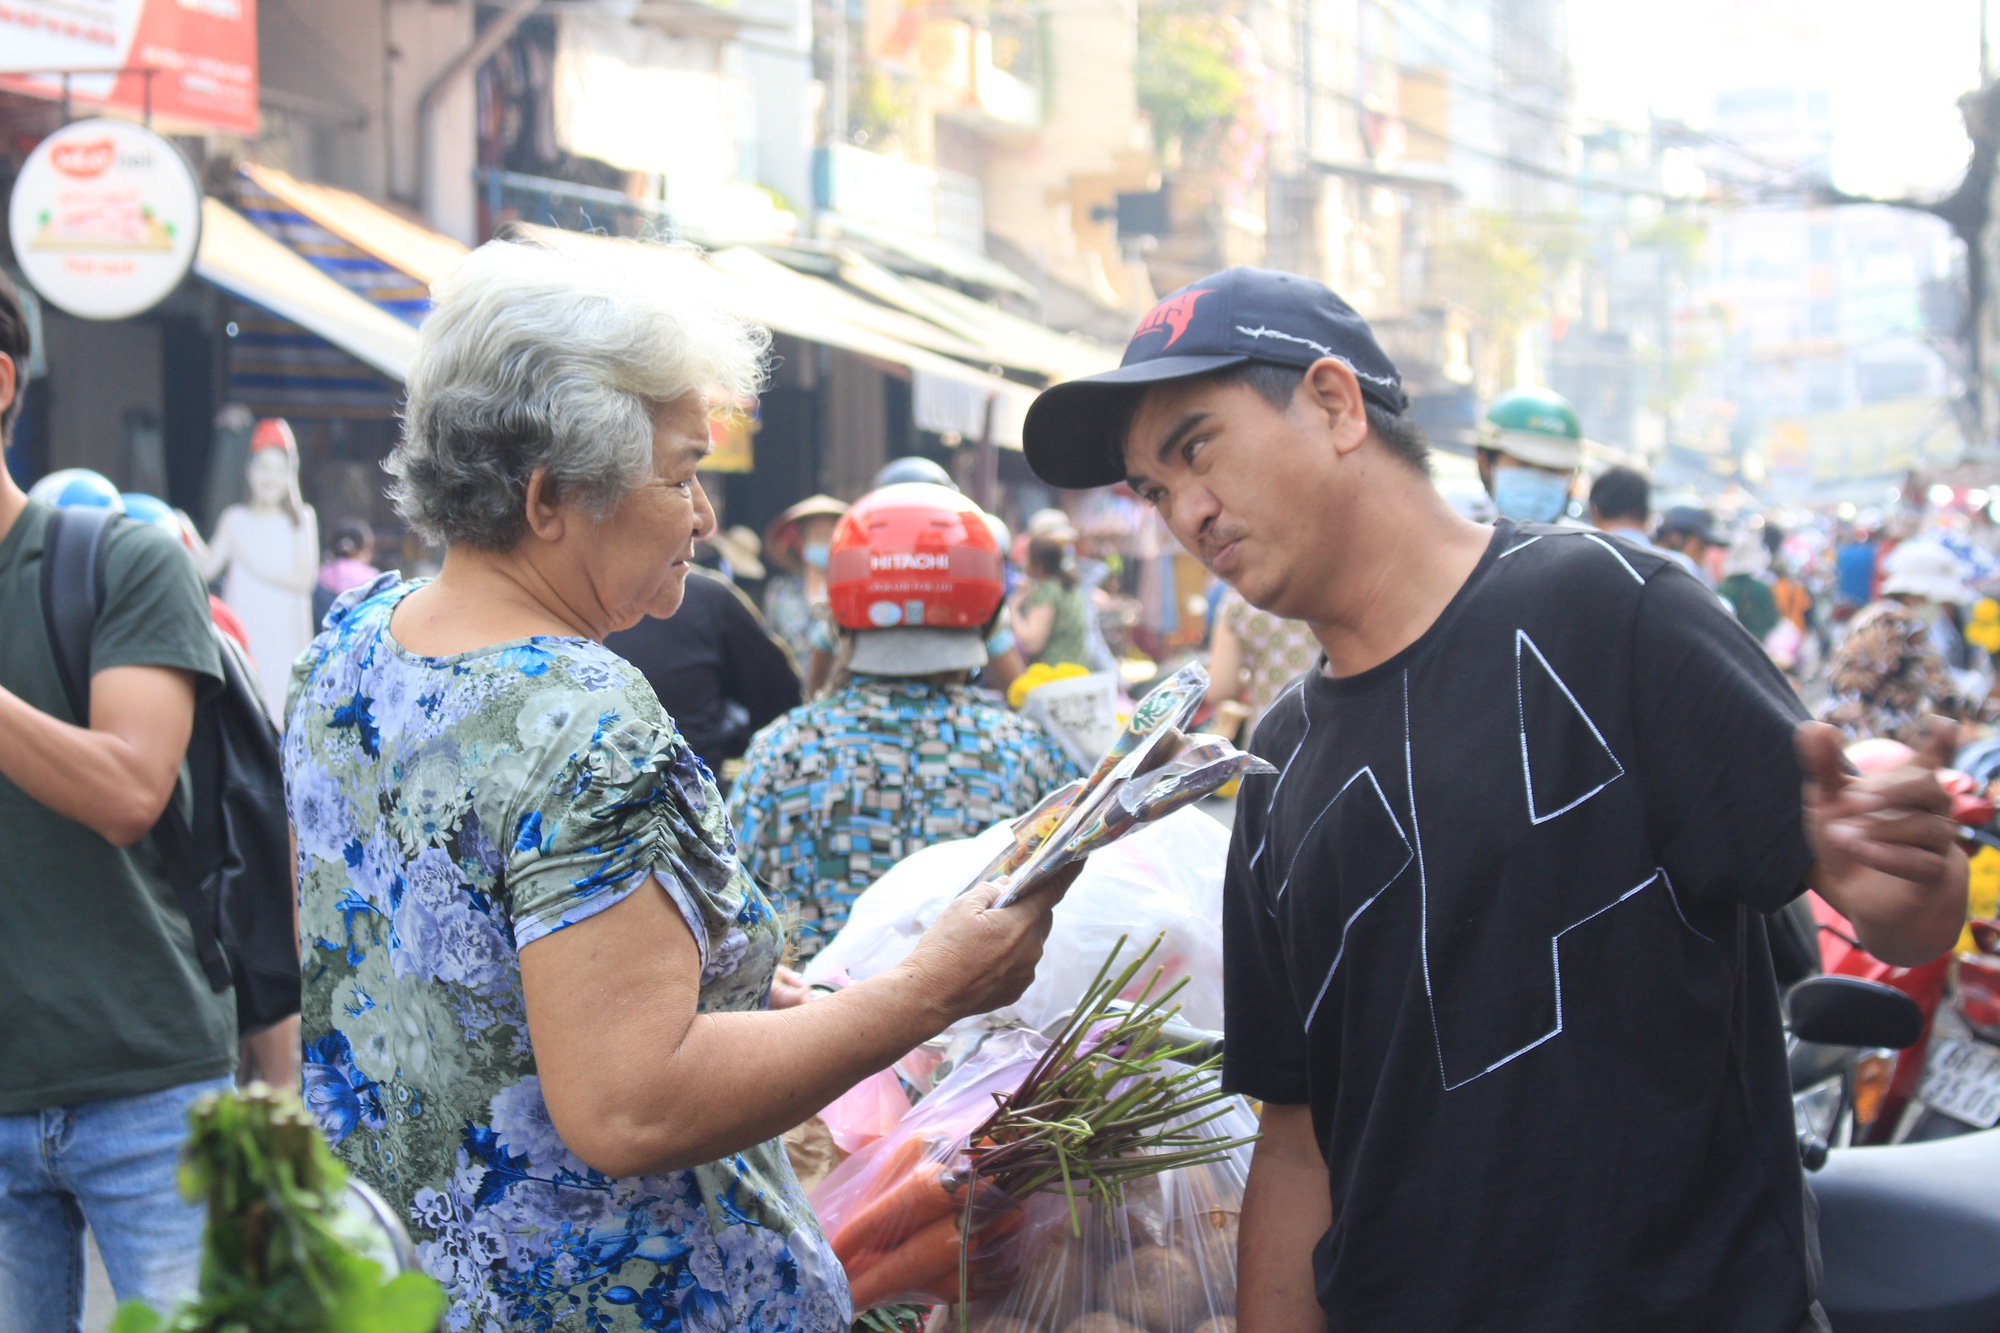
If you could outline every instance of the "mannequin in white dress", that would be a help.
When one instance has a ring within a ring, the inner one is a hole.
[[[297,445],[287,422],[276,418],[259,421],[252,435],[247,471],[248,501],[225,508],[210,540],[204,578],[223,575],[222,598],[245,626],[261,692],[272,717],[281,727],[290,665],[311,640],[311,592],[318,574],[319,547],[315,512],[299,496]]]

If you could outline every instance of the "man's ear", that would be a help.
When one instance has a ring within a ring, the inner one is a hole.
[[[1369,435],[1364,401],[1353,369],[1345,362],[1332,357],[1323,357],[1309,366],[1295,396],[1295,405],[1302,398],[1316,420],[1324,422],[1336,452],[1341,455],[1352,453]]]

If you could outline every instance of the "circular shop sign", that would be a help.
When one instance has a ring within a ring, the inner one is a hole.
[[[47,137],[32,151],[16,179],[8,212],[15,261],[43,297],[62,310],[84,319],[113,320],[140,314],[158,304],[182,281],[192,264],[200,234],[202,193],[188,162],[168,141],[139,125],[99,117],[71,123]]]

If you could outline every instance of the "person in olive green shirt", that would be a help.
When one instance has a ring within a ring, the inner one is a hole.
[[[205,593],[191,559],[169,532],[120,520],[107,546],[106,598],[92,635],[89,718],[71,716],[44,628],[39,583],[45,533],[54,511],[29,499],[0,467],[0,848],[0,1182],[0,1331],[75,1327],[81,1311],[85,1224],[94,1235],[116,1295],[162,1306],[192,1289],[198,1273],[201,1210],[180,1200],[173,1178],[189,1105],[202,1093],[229,1085],[236,1047],[233,995],[211,991],[194,952],[189,926],[147,837],[169,799],[187,799],[181,774],[197,701],[222,687],[222,669]],[[14,290],[0,277],[0,448],[19,413],[20,374],[29,349],[26,323]]]
[[[1090,618],[1094,613],[1087,594],[1076,583],[1074,549],[1057,538],[1035,537],[1029,543],[1027,553],[1027,583],[1018,597],[1011,614],[1017,643],[1027,663],[1088,665]]]

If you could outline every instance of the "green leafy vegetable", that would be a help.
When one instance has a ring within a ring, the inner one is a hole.
[[[342,1214],[347,1175],[295,1097],[255,1083],[250,1088],[203,1098],[190,1112],[191,1135],[183,1151],[179,1188],[187,1199],[208,1206],[198,1296],[166,1318],[137,1301],[119,1307],[110,1333],[423,1333],[435,1327],[445,1302],[436,1282],[417,1272],[386,1279],[382,1265],[364,1255]]]

